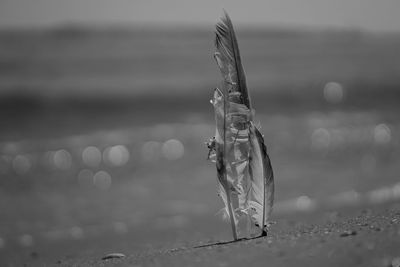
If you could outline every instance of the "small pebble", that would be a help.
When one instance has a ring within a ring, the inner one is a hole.
[[[344,237],[356,235],[357,233],[356,231],[352,230],[353,231],[347,230],[340,234],[340,237]]]
[[[391,266],[394,267],[400,267],[400,257],[395,257],[397,258],[392,259]]]
[[[102,258],[102,260],[115,259],[120,258],[124,258],[125,256],[124,254],[120,253],[112,253],[108,254]]]

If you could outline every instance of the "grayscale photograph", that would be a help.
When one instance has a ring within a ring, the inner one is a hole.
[[[221,266],[282,266],[326,267],[353,266],[400,267],[400,0],[346,0],[188,1],[182,0],[0,0],[0,267],[23,266],[158,266]]]

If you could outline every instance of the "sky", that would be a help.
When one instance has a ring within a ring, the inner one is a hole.
[[[116,0],[0,0],[0,28],[17,27],[48,27],[66,24],[99,24],[103,25],[116,24],[165,25],[195,25],[212,26],[218,19],[222,13],[223,7],[230,14],[236,25],[241,26],[255,25],[264,26],[334,28],[345,28],[375,31],[393,31],[400,32],[400,0],[266,0],[262,1],[250,0],[231,1],[224,0]]]

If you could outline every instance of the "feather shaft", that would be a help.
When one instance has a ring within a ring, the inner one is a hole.
[[[226,159],[227,152],[226,143],[226,130],[227,124],[226,120],[227,104],[227,93],[225,90],[223,97],[224,101],[223,106],[224,110],[223,123],[223,156],[222,154],[223,162],[224,176],[224,180],[227,181],[227,173],[226,168],[227,164]],[[226,190],[228,209],[229,215],[232,231],[233,237],[235,241],[238,239],[237,236],[236,223],[231,201],[231,194],[229,188],[226,189]]]

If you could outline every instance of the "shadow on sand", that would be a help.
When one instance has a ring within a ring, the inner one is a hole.
[[[258,236],[250,238],[241,238],[237,240],[227,241],[218,242],[202,245],[192,247],[195,248],[193,249],[200,248],[210,247],[224,245],[235,243],[236,243],[244,241],[252,240],[262,238],[267,236],[265,235],[262,235]]]

